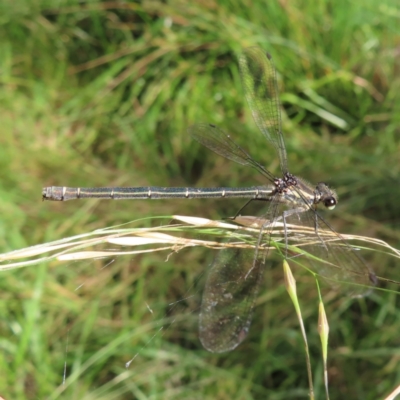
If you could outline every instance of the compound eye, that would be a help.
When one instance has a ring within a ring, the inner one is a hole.
[[[337,203],[335,198],[333,197],[329,197],[324,200],[324,206],[330,210],[333,210],[335,207]]]

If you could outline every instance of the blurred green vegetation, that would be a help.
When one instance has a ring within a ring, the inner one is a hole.
[[[190,140],[185,129],[194,122],[212,122],[229,132],[269,169],[278,173],[278,159],[256,128],[243,97],[236,59],[242,48],[259,44],[273,55],[279,74],[283,124],[291,172],[315,182],[325,181],[337,190],[341,203],[327,218],[339,232],[378,237],[399,248],[400,148],[400,11],[397,0],[333,1],[168,1],[164,2],[5,0],[0,2],[0,249],[4,252],[148,216],[179,214],[218,218],[232,215],[241,207],[241,201],[169,201],[41,203],[41,187],[52,185],[87,186],[202,186],[263,184],[263,178],[215,155]],[[307,398],[308,387],[302,340],[295,314],[283,286],[281,266],[268,268],[249,336],[239,348],[229,354],[213,355],[202,349],[197,337],[196,312],[202,282],[195,284],[215,254],[195,248],[168,256],[155,254],[104,261],[57,264],[2,272],[0,335],[0,395],[7,399],[256,399]],[[400,383],[400,301],[394,292],[375,291],[370,297],[352,302],[326,290],[325,304],[331,329],[330,338],[329,371],[331,399],[382,399]],[[317,333],[317,296],[313,280],[297,271],[310,345],[317,398],[324,398],[319,340]],[[379,276],[400,280],[398,263],[378,253],[362,252]],[[160,326],[173,321],[170,328],[159,333]],[[169,318],[170,303],[178,305]],[[138,353],[128,369],[124,365]]]

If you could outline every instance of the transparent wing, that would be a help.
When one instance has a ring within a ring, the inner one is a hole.
[[[274,223],[268,224],[269,220],[274,222],[279,204],[272,202],[262,220],[258,219],[262,233],[255,233],[251,241],[256,244],[256,249],[227,248],[219,252],[209,272],[204,290],[199,321],[199,336],[204,347],[209,351],[219,353],[232,350],[238,346],[246,337],[251,323],[254,305],[262,280],[272,232],[274,227]]]
[[[234,142],[234,141],[230,136],[213,124],[202,123],[194,125],[188,128],[188,132],[191,136],[194,139],[204,146],[213,151],[219,155],[243,165],[248,165],[254,167],[261,173],[266,176],[271,180],[273,180],[273,175],[260,164],[251,157],[244,149]]]
[[[232,350],[242,342],[248,333],[252,318],[254,304],[263,275],[264,265],[262,257],[254,259],[254,250],[240,249],[225,249],[220,251],[209,273],[203,295],[199,323],[199,334],[202,345],[209,351],[219,353]]]
[[[287,219],[288,223],[296,227],[297,234],[292,235],[289,233],[292,229],[288,228],[288,242],[297,246],[300,250],[304,249],[306,253],[306,266],[323,277],[337,290],[353,297],[358,297],[363,296],[369,293],[372,287],[376,285],[377,279],[373,271],[363,260],[356,249],[348,244],[342,236],[333,230],[323,218],[318,214],[311,210],[305,212],[293,215]],[[295,258],[300,264],[304,262],[304,257],[300,256]]]
[[[281,168],[283,173],[287,172],[287,159],[283,136],[281,129],[281,121],[279,95],[275,68],[271,56],[266,53],[259,47],[251,47],[246,49],[239,58],[239,67],[246,98],[251,110],[254,119],[259,129],[276,150],[279,156]]]

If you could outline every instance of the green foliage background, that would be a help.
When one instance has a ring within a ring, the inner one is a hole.
[[[41,203],[41,186],[58,185],[81,186],[202,186],[263,184],[262,178],[207,151],[191,141],[185,129],[194,122],[212,122],[229,132],[258,160],[278,174],[278,161],[252,120],[241,89],[236,59],[242,48],[259,44],[273,55],[279,74],[283,123],[291,171],[313,182],[326,181],[338,191],[341,203],[328,218],[339,232],[378,237],[399,248],[400,148],[400,34],[400,9],[396,0],[274,1],[90,1],[0,0],[0,250],[5,252],[148,216],[179,214],[218,218],[233,215],[242,203],[236,201],[120,202],[97,202]],[[284,288],[281,268],[268,268],[249,338],[231,354],[213,355],[202,349],[197,338],[195,298],[201,293],[201,286],[193,288],[196,278],[212,260],[213,254],[195,249],[170,256],[151,254],[134,258],[120,257],[104,269],[104,261],[56,264],[2,272],[0,287],[0,394],[6,399],[252,399],[307,398],[308,389],[303,347],[296,317]],[[331,328],[329,365],[331,399],[381,399],[400,383],[400,303],[395,292],[376,291],[366,299],[350,301],[327,289],[325,303]],[[317,399],[324,398],[317,321],[317,295],[311,278],[299,276],[299,294],[309,335]],[[380,276],[400,280],[398,263],[378,253],[362,252]],[[173,325],[157,334],[171,303],[184,298]],[[138,354],[127,370],[124,364]]]

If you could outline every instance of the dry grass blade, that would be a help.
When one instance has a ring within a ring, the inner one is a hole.
[[[204,247],[216,250],[224,248],[255,248],[260,225],[265,223],[256,218],[250,217],[238,217],[235,221],[242,225],[196,217],[180,216],[175,215],[174,220],[181,222],[166,225],[155,228],[126,228],[126,224],[121,227],[113,227],[96,230],[92,232],[18,250],[0,255],[0,270],[4,270],[29,266],[54,260],[61,261],[67,261],[131,255],[153,252],[167,251],[175,253],[186,247]],[[310,228],[288,224],[285,229],[289,237],[288,248],[295,255],[306,255],[333,268],[341,268],[328,260],[317,258],[303,249],[315,243],[315,236]],[[400,259],[400,251],[381,240],[367,237],[352,235],[340,235],[349,242],[354,240],[365,243],[364,249],[370,249],[372,244],[379,251]],[[271,242],[262,246],[264,248],[285,250],[285,231],[282,223],[275,222],[271,232]],[[326,242],[339,242],[338,236],[328,231],[319,230],[319,236]],[[113,244],[115,248],[105,250],[101,247],[107,244]],[[380,276],[379,280],[392,281]]]

